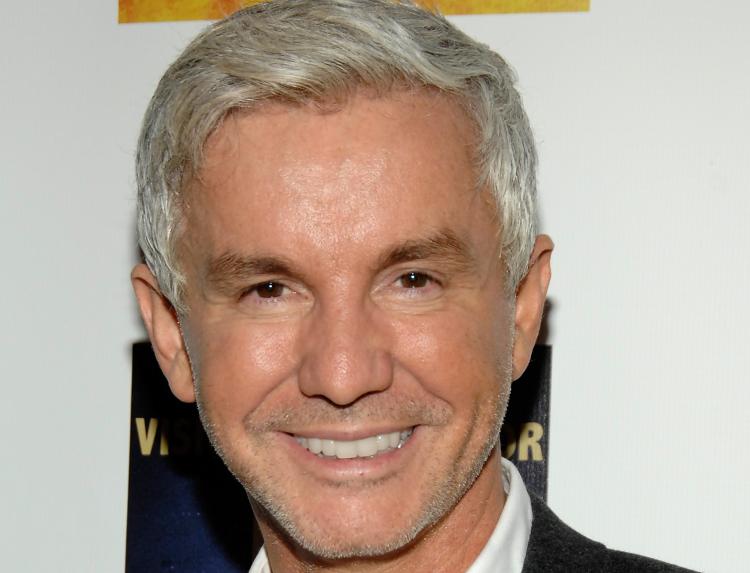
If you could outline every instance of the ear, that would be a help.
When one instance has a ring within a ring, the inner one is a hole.
[[[550,258],[554,247],[552,240],[546,235],[538,235],[529,262],[529,268],[527,273],[520,283],[516,292],[515,315],[515,331],[512,361],[513,365],[512,376],[514,381],[522,375],[528,365],[532,351],[538,337],[547,291],[551,276]]]
[[[141,315],[151,341],[154,352],[161,369],[168,381],[173,394],[183,402],[195,402],[195,396],[191,366],[176,313],[172,305],[160,291],[156,279],[145,264],[139,264],[132,271],[131,280],[139,306]]]

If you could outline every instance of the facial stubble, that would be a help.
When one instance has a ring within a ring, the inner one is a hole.
[[[424,485],[424,489],[433,493],[421,503],[422,509],[417,518],[390,539],[378,539],[376,543],[330,544],[323,532],[306,531],[288,509],[296,506],[293,492],[287,491],[284,499],[268,485],[279,483],[279,476],[255,467],[230,455],[229,451],[236,448],[223,446],[216,425],[212,420],[201,394],[201,383],[193,369],[193,378],[199,415],[210,442],[231,473],[243,485],[258,520],[264,521],[282,538],[316,558],[328,561],[380,557],[402,550],[425,535],[451,512],[476,481],[498,443],[500,431],[510,395],[511,377],[511,364],[509,359],[497,365],[496,373],[499,389],[491,402],[478,403],[474,409],[472,422],[463,438],[464,445],[468,444],[472,429],[478,426],[483,417],[482,407],[490,409],[490,423],[479,450],[467,466],[462,458],[456,459],[447,474],[430,476],[430,480]],[[373,489],[380,485],[379,479],[357,484],[361,489]],[[255,432],[253,437],[248,429],[249,438],[258,444],[265,439],[265,432]],[[444,416],[434,412],[426,417],[436,422]],[[278,415],[278,420],[287,419],[293,413],[283,412]],[[274,422],[268,422],[265,427],[273,426]],[[511,356],[508,350],[503,356]]]

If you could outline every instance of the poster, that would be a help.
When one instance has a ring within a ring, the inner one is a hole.
[[[119,23],[180,21],[178,20],[212,20],[224,17],[243,7],[257,3],[262,0],[119,0]],[[421,0],[422,4],[436,8],[446,15],[501,13],[558,12],[589,11],[590,0]]]

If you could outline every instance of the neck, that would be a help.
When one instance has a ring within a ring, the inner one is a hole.
[[[253,505],[261,530],[272,573],[299,573],[308,572],[343,573],[347,572],[386,573],[401,571],[428,571],[436,573],[453,573],[462,572],[469,568],[484,547],[496,526],[505,503],[505,493],[503,487],[499,452],[496,446],[475,482],[452,510],[437,522],[421,533],[413,542],[391,554],[370,558],[324,561],[302,549],[287,537],[269,517]]]

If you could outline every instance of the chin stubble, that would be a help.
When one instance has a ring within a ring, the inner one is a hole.
[[[293,544],[321,560],[339,560],[380,557],[402,550],[432,528],[452,510],[472,486],[484,468],[493,450],[497,445],[510,394],[511,367],[509,362],[500,366],[501,388],[491,407],[494,411],[490,430],[485,438],[481,449],[471,462],[467,470],[462,471],[463,465],[454,464],[448,476],[433,476],[426,490],[434,492],[431,499],[426,500],[424,509],[416,520],[392,539],[364,544],[341,544],[334,546],[325,543],[325,532],[303,532],[293,515],[284,506],[292,506],[293,501],[280,501],[280,496],[261,484],[278,484],[278,476],[257,474],[258,468],[252,468],[233,460],[218,438],[220,431],[211,420],[201,396],[201,386],[193,368],[193,380],[199,416],[210,443],[234,477],[242,484],[250,500],[257,519],[263,520],[281,536],[292,540]],[[264,426],[271,427],[279,421],[288,419],[290,413],[280,413],[276,420],[266,421]],[[444,416],[433,413],[432,420],[437,421]],[[474,415],[476,425],[481,417],[478,411]],[[424,415],[423,406],[412,404],[413,408],[421,408]],[[376,487],[378,483],[374,482],[364,487]]]

